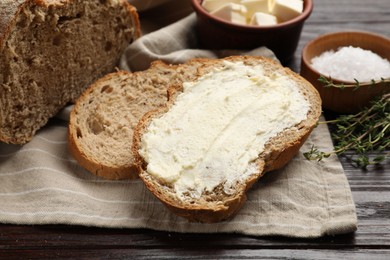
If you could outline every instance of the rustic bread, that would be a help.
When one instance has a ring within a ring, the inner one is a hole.
[[[192,63],[191,67],[184,65],[178,66],[165,64],[158,61],[153,63],[148,70],[133,73],[122,71],[109,74],[98,80],[87,89],[76,102],[70,116],[68,136],[69,150],[78,163],[91,172],[106,179],[130,179],[137,178],[138,174],[131,151],[133,135],[133,130],[142,116],[147,112],[163,105],[167,99],[167,86],[172,83],[177,84],[185,80],[189,80],[194,78],[196,68],[200,63]]]
[[[149,190],[173,212],[191,221],[208,222],[217,222],[233,216],[242,206],[246,199],[246,191],[266,172],[281,168],[294,157],[316,124],[321,112],[321,101],[317,92],[310,83],[288,69],[271,60],[258,57],[240,57],[204,61],[197,69],[195,77],[199,84],[187,82],[171,86],[168,91],[168,101],[163,107],[145,114],[139,122],[135,130],[132,150],[139,170],[139,175]],[[266,96],[257,102],[257,88],[252,88],[256,95],[254,99],[239,84],[228,82],[235,79],[235,76],[225,77],[240,72],[239,80],[249,85],[251,80],[258,82]],[[220,102],[238,104],[244,109],[236,114],[218,108]],[[274,87],[284,93],[291,93],[291,99],[286,95],[277,99],[273,95]],[[210,92],[228,92],[233,94],[222,99],[218,95],[209,97]],[[241,158],[247,158],[249,151],[251,157],[241,172],[234,172],[241,167]],[[235,96],[250,97],[246,108],[246,99],[241,103],[236,101]],[[226,113],[228,125],[219,125],[220,119],[224,120]],[[297,122],[290,125],[289,117],[293,118],[295,113],[302,114],[290,122]],[[246,135],[247,131],[255,136],[252,142]],[[258,139],[265,142],[263,147],[257,148]],[[272,133],[268,139],[268,131],[279,128],[277,133]],[[263,134],[260,126],[270,124]],[[239,146],[242,139],[249,143],[244,147]],[[229,144],[239,149],[228,149],[224,144]],[[268,114],[274,114],[284,111],[281,115],[272,115],[268,121]],[[273,81],[283,82],[276,88]],[[225,70],[232,74],[217,74]],[[229,161],[224,159],[224,154],[228,154]],[[258,112],[261,123],[256,121]],[[209,82],[214,82],[209,87],[205,87]],[[261,112],[260,108],[264,108],[266,112]]]
[[[31,140],[36,131],[40,128],[64,106],[69,102],[75,100],[90,83],[109,72],[113,71],[121,54],[127,45],[140,36],[140,26],[136,9],[124,0],[93,0],[89,1],[75,0],[1,0],[0,5],[0,141],[17,144],[23,144]]]

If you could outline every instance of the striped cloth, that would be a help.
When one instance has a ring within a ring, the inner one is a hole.
[[[271,235],[279,235],[291,237],[315,237],[353,232],[357,226],[355,207],[347,179],[336,156],[328,158],[320,162],[307,161],[302,154],[314,144],[322,150],[332,150],[332,144],[329,132],[325,124],[316,128],[302,148],[300,153],[283,169],[266,174],[248,193],[248,200],[240,212],[231,220],[213,224],[190,223],[167,210],[144,186],[140,180],[111,181],[100,179],[81,168],[68,152],[66,139],[68,108],[59,114],[59,118],[53,120],[37,134],[31,142],[23,146],[8,145],[0,142],[0,222],[22,224],[63,224],[118,228],[147,228],[175,232],[214,233],[237,233],[260,236]],[[179,62],[195,56],[214,57],[224,54],[197,50],[195,46],[188,46],[185,37],[191,37],[195,17],[192,15],[179,22],[143,37],[128,48],[121,62],[123,68],[138,70],[157,57],[168,61]],[[263,48],[251,51],[251,54],[273,56],[270,51]],[[150,48],[150,46],[160,46],[159,48]],[[161,46],[169,46],[164,50]]]

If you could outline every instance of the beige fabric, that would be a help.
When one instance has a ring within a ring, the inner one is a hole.
[[[190,223],[172,214],[146,189],[141,181],[108,181],[100,179],[81,168],[67,151],[67,121],[53,120],[50,124],[43,128],[31,142],[21,147],[0,143],[0,223],[35,224],[73,224],[102,227],[143,228],[178,232],[237,233],[260,236],[265,235],[280,235],[292,237],[317,237],[327,234],[332,235],[356,231],[357,223],[355,208],[348,182],[338,159],[334,156],[320,162],[306,161],[301,153],[288,164],[284,169],[266,174],[248,193],[248,201],[236,217],[228,221],[215,224]],[[187,45],[186,37],[192,37],[193,31],[184,29],[194,24],[194,16],[190,16],[169,27],[145,36],[131,46],[121,62],[124,67],[140,70],[156,57],[171,61],[179,62],[194,56],[213,57],[223,54],[196,50],[196,45]],[[328,129],[325,125],[320,125],[311,135],[300,152],[308,151],[313,144],[324,150],[332,149],[332,145]],[[270,55],[268,49],[258,49],[251,53]],[[59,115],[66,120],[69,108]],[[150,59],[140,67],[140,61]]]
[[[135,71],[147,69],[152,61],[159,59],[173,64],[182,63],[192,58],[203,57],[215,58],[224,57],[232,55],[242,54],[242,51],[234,50],[222,50],[218,51],[214,50],[210,50],[198,49],[197,40],[195,30],[195,14],[191,14],[178,22],[146,35],[148,37],[142,37],[129,46],[122,57],[120,65],[124,70]],[[268,49],[260,46],[259,48],[245,52],[246,55],[261,55],[276,59],[276,57],[273,52]]]

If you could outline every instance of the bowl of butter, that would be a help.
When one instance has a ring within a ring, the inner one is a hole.
[[[281,62],[286,64],[292,59],[297,48],[303,26],[305,21],[311,14],[313,7],[313,0],[192,0],[192,5],[197,16],[196,30],[200,47],[210,49],[235,49],[250,50],[259,47],[264,46],[272,50]]]

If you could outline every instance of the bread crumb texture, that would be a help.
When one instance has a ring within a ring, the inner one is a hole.
[[[31,1],[1,1],[0,6],[0,135],[0,140],[9,143],[22,144],[28,142],[38,130],[66,104],[75,100],[90,83],[105,74],[113,70],[122,52],[126,46],[139,36],[139,22],[135,9],[124,1],[104,0],[84,1],[80,0],[66,1],[43,1],[33,0]]]
[[[166,90],[165,86],[168,84],[169,76],[140,73],[117,72],[108,75],[94,83],[82,96],[77,102],[75,107],[72,112],[69,127],[69,138],[72,145],[71,150],[73,154],[80,164],[96,175],[109,179],[118,179],[134,177],[134,162],[131,151],[133,131],[138,121],[144,113],[150,110],[155,109],[165,103],[166,99]]]

